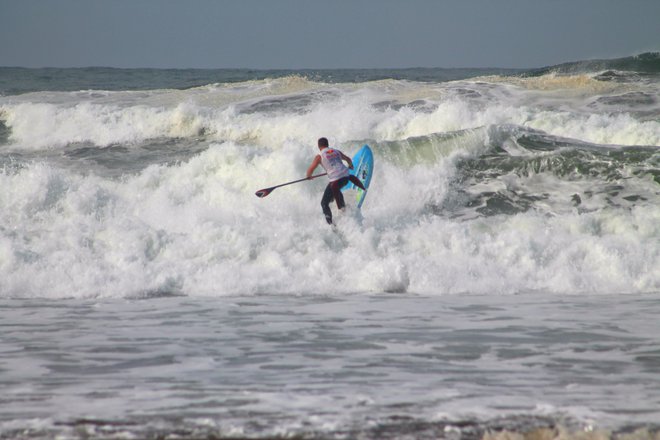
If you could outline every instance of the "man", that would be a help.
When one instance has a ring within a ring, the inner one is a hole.
[[[332,213],[329,206],[331,201],[334,199],[340,211],[346,206],[341,190],[349,181],[365,191],[365,188],[360,180],[356,177],[350,174],[349,169],[353,169],[353,164],[351,159],[338,150],[329,148],[329,144],[327,138],[323,137],[318,140],[318,147],[320,152],[313,160],[307,171],[307,178],[310,179],[315,169],[321,164],[326,171],[330,182],[327,186],[323,195],[321,203],[322,209],[328,224],[332,224]],[[348,168],[344,165],[343,161],[347,162]]]

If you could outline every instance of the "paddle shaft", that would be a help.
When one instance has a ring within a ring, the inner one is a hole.
[[[321,177],[322,176],[327,175],[327,173],[323,173],[323,174],[314,175],[309,178],[305,178],[289,182],[274,186],[268,189],[272,190],[281,187],[300,182],[307,180],[313,179],[317,177]]]
[[[258,197],[262,198],[266,196],[275,189],[281,187],[293,184],[323,176],[327,175],[327,173],[323,173],[321,174],[315,175],[308,178],[299,179],[294,181],[288,182],[271,187],[260,190],[255,193]]]

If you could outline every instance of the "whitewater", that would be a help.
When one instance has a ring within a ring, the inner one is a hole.
[[[6,393],[0,401],[0,438],[197,438],[201,437],[418,438],[481,438],[502,435],[657,437],[660,424],[660,393],[654,381],[660,371],[658,310],[660,287],[660,59],[656,53],[623,59],[579,62],[539,69],[442,69],[291,71],[0,68],[0,358],[0,382]],[[376,168],[363,210],[351,208],[329,229],[321,213],[320,199],[327,181],[317,179],[278,189],[262,200],[253,195],[256,190],[303,177],[321,136],[350,156],[366,143],[374,150]]]

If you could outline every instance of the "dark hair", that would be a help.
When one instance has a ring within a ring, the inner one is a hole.
[[[318,146],[321,147],[327,147],[329,146],[328,139],[324,137],[322,137],[318,139]]]

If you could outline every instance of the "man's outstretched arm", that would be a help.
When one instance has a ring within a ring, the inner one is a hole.
[[[306,175],[307,179],[310,179],[314,171],[320,163],[321,159],[320,155],[317,155],[313,160],[307,171]]]

